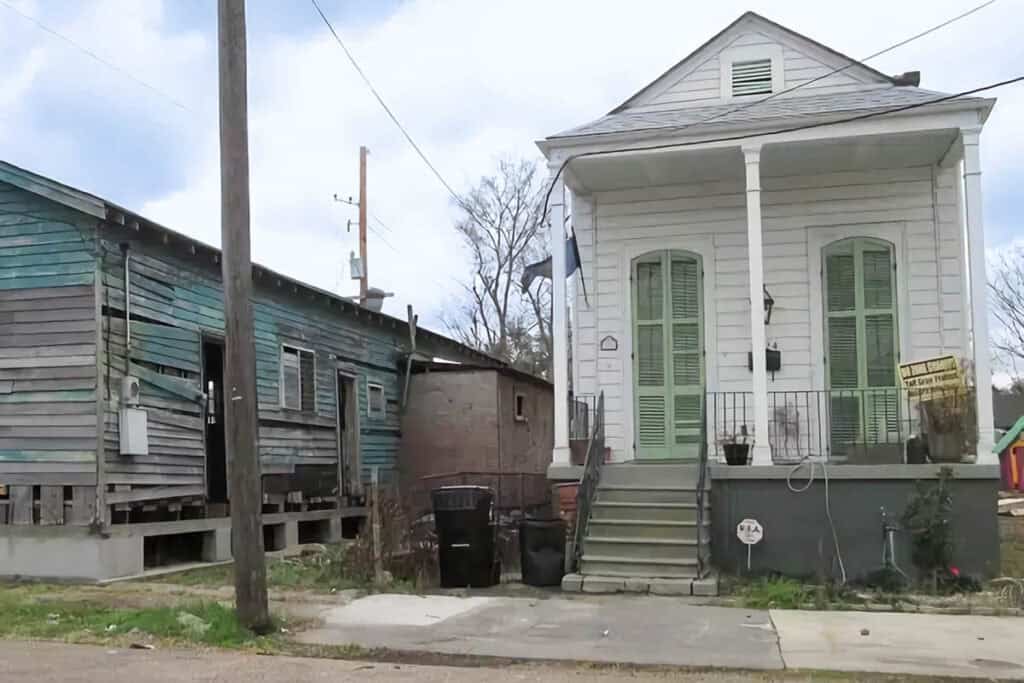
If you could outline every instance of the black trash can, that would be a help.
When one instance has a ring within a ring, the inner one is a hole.
[[[491,519],[494,495],[490,488],[479,486],[449,486],[432,491],[432,498],[438,542],[440,583],[443,588],[484,587],[495,585],[497,576],[495,557],[495,534]]]
[[[566,540],[566,524],[561,518],[525,519],[520,522],[520,531],[519,535],[521,568],[523,583],[533,586],[559,586],[564,575]]]

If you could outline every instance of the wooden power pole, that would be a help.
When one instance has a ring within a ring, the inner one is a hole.
[[[360,288],[360,305],[366,305],[368,296],[367,232],[367,194],[366,181],[368,148],[361,145],[359,159],[360,163],[359,174],[359,245],[361,269]]]
[[[258,432],[253,319],[250,227],[245,4],[244,0],[218,0],[222,252],[222,275],[225,305],[225,388],[226,444],[230,475],[230,501],[237,615],[243,625],[257,632],[264,632],[270,628],[262,527],[262,494],[257,436]]]

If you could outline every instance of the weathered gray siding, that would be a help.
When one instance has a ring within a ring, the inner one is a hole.
[[[83,485],[95,482],[96,422],[96,329],[93,279],[96,268],[90,218],[0,181],[0,485]]]
[[[397,362],[406,345],[407,331],[390,321],[382,324],[368,313],[342,312],[338,303],[321,296],[300,298],[291,284],[256,278],[254,303],[256,360],[260,426],[259,442],[264,476],[294,474],[296,465],[337,465],[335,372],[339,367],[357,377],[363,480],[368,479],[370,467],[378,466],[385,480],[394,474],[399,435],[398,404],[401,382]],[[133,238],[129,251],[132,325],[131,372],[142,380],[142,404],[149,409],[151,454],[148,458],[108,456],[109,483],[184,484],[202,483],[203,426],[201,410],[201,340],[203,335],[222,336],[224,325],[219,265],[207,256],[190,256],[181,245],[159,245]],[[280,353],[284,343],[315,352],[315,411],[301,411],[282,408],[280,390]],[[109,328],[111,387],[117,387],[125,366],[123,257],[111,238],[104,274],[104,302],[115,315]],[[389,404],[385,418],[367,417],[366,383],[382,383]],[[107,444],[116,453],[117,391],[108,404]],[[120,237],[134,237],[121,228]],[[104,234],[116,238],[116,229]]]

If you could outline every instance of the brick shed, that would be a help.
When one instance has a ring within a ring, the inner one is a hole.
[[[403,494],[419,509],[429,505],[429,491],[439,486],[457,484],[479,484],[492,486],[498,494],[498,506],[505,508],[534,507],[547,501],[549,494],[546,476],[553,445],[553,389],[547,380],[509,368],[484,367],[462,364],[422,362],[414,364],[406,409],[402,417],[399,468]]]

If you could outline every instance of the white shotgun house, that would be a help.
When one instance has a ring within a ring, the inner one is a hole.
[[[551,197],[552,244],[559,244],[564,224],[576,233],[587,297],[578,286],[566,287],[564,250],[553,249],[555,415],[552,479],[580,477],[570,466],[570,439],[583,404],[603,393],[603,469],[595,492],[581,486],[582,576],[699,578],[709,560],[730,571],[735,554],[747,555],[735,536],[737,520],[758,515],[766,536],[754,554],[763,569],[816,572],[819,561],[867,571],[879,564],[880,504],[899,509],[913,480],[933,476],[937,469],[907,447],[922,430],[917,401],[901,388],[897,364],[950,354],[974,366],[976,388],[964,413],[982,427],[955,469],[959,481],[975,482],[994,498],[997,473],[993,436],[979,137],[995,99],[951,96],[919,87],[920,73],[888,75],[749,11],[605,116],[539,141],[555,181]],[[785,485],[795,463],[804,463],[801,484],[816,465],[828,462],[834,505],[851,506],[844,524],[853,537],[834,544],[816,485],[800,498]],[[800,565],[779,527],[794,515],[814,519],[804,543],[815,544],[813,567]],[[750,467],[718,467],[733,443],[746,445]],[[704,496],[699,461],[710,460]],[[986,546],[970,549],[988,559],[993,551]]]

